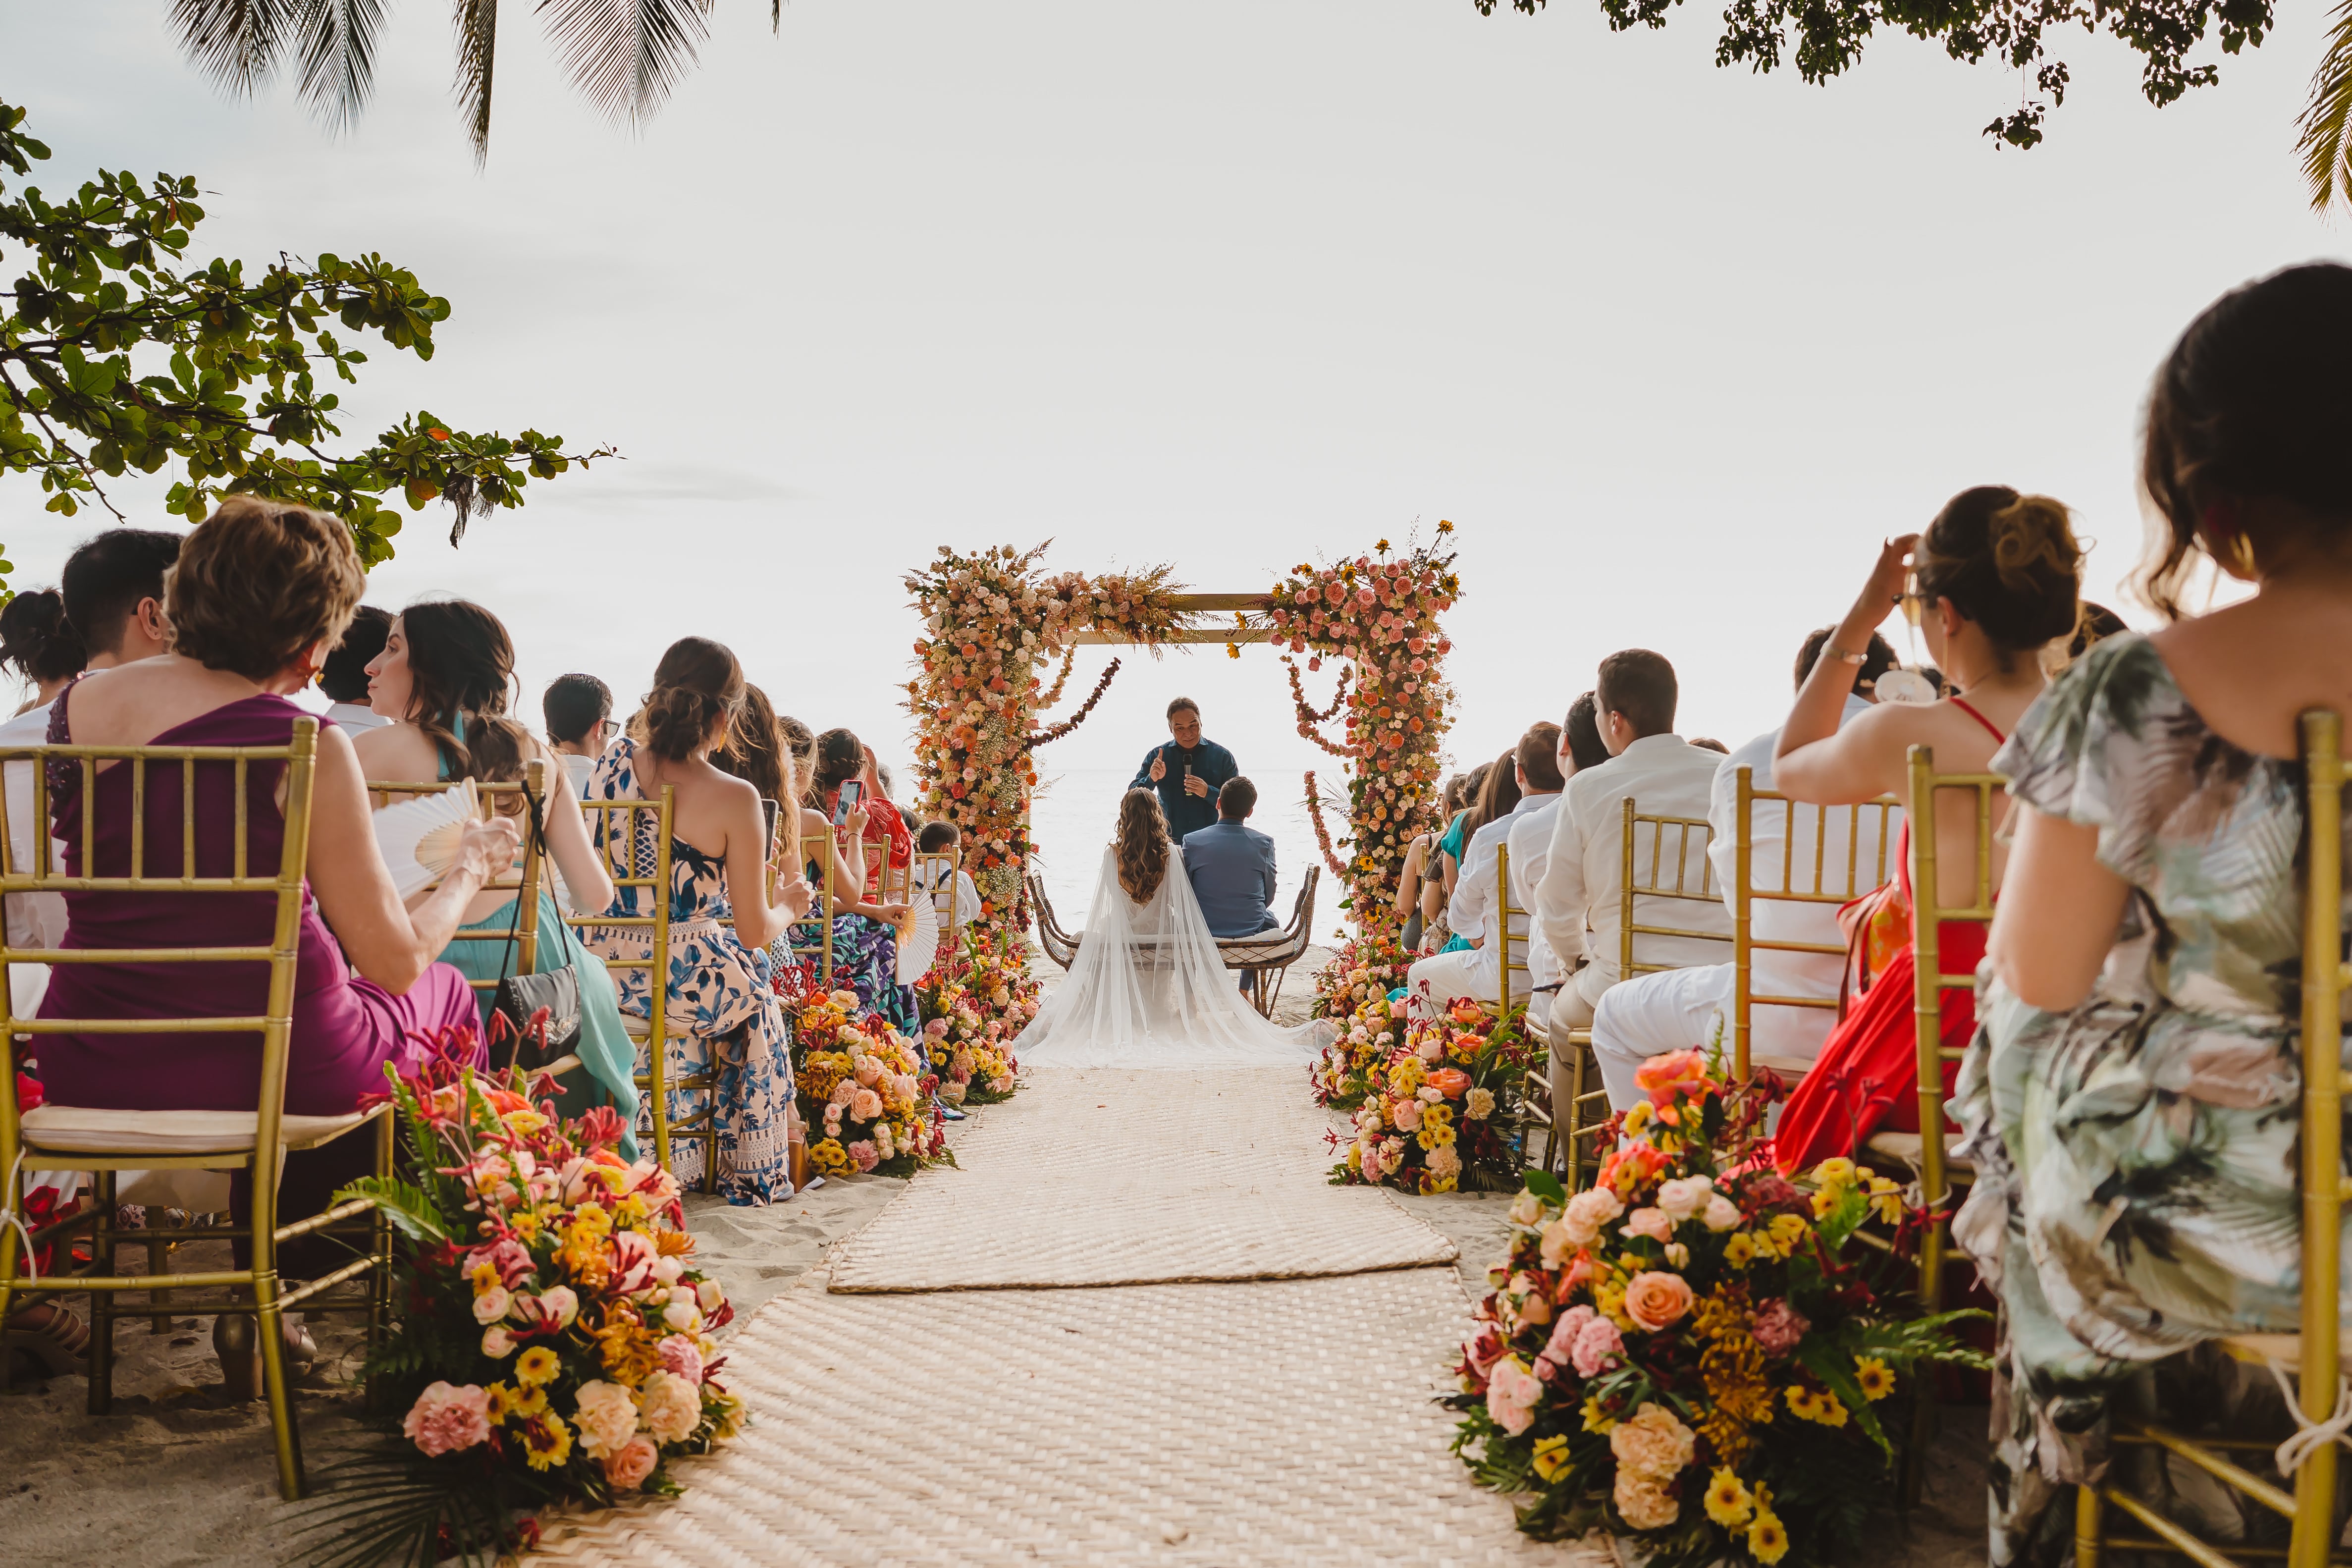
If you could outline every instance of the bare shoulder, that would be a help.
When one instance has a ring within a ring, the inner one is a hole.
[[[2214,733],[2241,750],[2284,759],[2298,754],[2297,716],[2315,707],[2352,714],[2352,604],[2334,595],[2267,592],[2255,597],[2163,628],[2149,637],[2183,699]]]

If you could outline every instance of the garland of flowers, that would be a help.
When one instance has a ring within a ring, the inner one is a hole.
[[[1065,647],[1061,665],[1053,685],[1038,700],[1036,707],[1040,711],[1051,709],[1059,702],[1074,668],[1076,655],[1076,646],[1072,644]]]
[[[1024,749],[1033,751],[1037,747],[1062,738],[1078,727],[1090,714],[1104,695],[1121,666],[1121,660],[1113,658],[1086,701],[1074,714],[1047,730],[1029,735],[1024,742]],[[1048,696],[1041,706],[1049,706],[1060,691],[1062,682],[1057,680],[1054,692]],[[1066,663],[1063,675],[1066,680],[1069,666]]]
[[[1347,759],[1356,755],[1353,746],[1334,742],[1324,736],[1316,727],[1337,714],[1344,701],[1349,685],[1347,672],[1342,672],[1332,703],[1321,712],[1314,710],[1305,696],[1296,660],[1286,658],[1283,660],[1289,679],[1299,735],[1311,741],[1333,756]],[[1320,669],[1321,659],[1318,658],[1309,660],[1309,669]]]
[[[1971,1311],[1927,1315],[1894,1289],[1908,1215],[1897,1183],[1839,1157],[1794,1182],[1775,1170],[1762,1144],[1766,1111],[1780,1089],[1769,1073],[1727,1083],[1717,1047],[1650,1058],[1636,1077],[1646,1098],[1601,1129],[1607,1157],[1593,1188],[1570,1195],[1548,1173],[1531,1172],[1510,1210],[1511,1247],[1463,1352],[1457,1447],[1479,1484],[1531,1500],[1518,1511],[1521,1530],[1550,1539],[1601,1527],[1624,1535],[1654,1568],[1822,1563],[1854,1553],[1872,1490],[1885,1489],[1905,1421],[1881,1418],[1876,1407],[1933,1363],[1986,1364],[1949,1331]],[[1871,1217],[1896,1227],[1895,1257],[1860,1246],[1853,1234]]]
[[[1411,959],[1393,932],[1371,932],[1342,942],[1331,961],[1317,975],[1309,1016],[1329,1020],[1338,1033],[1308,1071],[1316,1102],[1339,1110],[1355,1110],[1374,1089],[1376,1073],[1404,1046],[1406,1023],[1402,1000],[1391,1001],[1391,994],[1404,987]]]
[[[1310,770],[1305,775],[1305,802],[1324,862],[1335,879],[1343,879],[1347,874],[1347,868],[1338,855],[1323,815],[1323,804],[1317,784],[1317,773]]]
[[[1295,654],[1314,650],[1310,671],[1327,653],[1351,660],[1355,678],[1347,695],[1344,743],[1336,743],[1313,731],[1302,694],[1298,699],[1303,730],[1333,753],[1351,758],[1349,893],[1340,902],[1367,933],[1400,925],[1391,896],[1406,847],[1413,836],[1435,824],[1440,742],[1450,725],[1451,689],[1443,678],[1442,660],[1452,646],[1438,629],[1438,616],[1452,608],[1460,592],[1452,553],[1426,545],[1391,561],[1383,539],[1376,553],[1320,569],[1302,563],[1271,595],[1269,617],[1276,637]],[[1454,531],[1450,521],[1439,523],[1440,541]]]

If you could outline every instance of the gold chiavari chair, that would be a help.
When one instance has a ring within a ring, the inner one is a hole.
[[[1805,953],[1844,959],[1844,945],[1756,937],[1752,932],[1756,903],[1762,901],[1839,908],[1885,882],[1890,872],[1892,815],[1901,805],[1891,795],[1847,808],[1799,804],[1781,793],[1754,788],[1752,768],[1741,767],[1736,776],[1735,819],[1733,1058],[1735,1075],[1743,1079],[1757,1063],[1752,1052],[1752,1012],[1758,1005],[1836,1011],[1836,998],[1756,994],[1752,984],[1752,958],[1758,951]],[[1757,873],[1771,868],[1756,865],[1755,819],[1758,806],[1781,812],[1784,828],[1776,882],[1767,889],[1756,886]],[[1833,830],[1831,811],[1846,812],[1844,874],[1842,883],[1828,868],[1828,847]],[[1811,1061],[1767,1058],[1760,1062],[1791,1081],[1802,1077]],[[1811,824],[1810,858],[1799,858],[1800,826]],[[1875,818],[1866,831],[1865,813]]]
[[[649,935],[646,959],[604,959],[608,971],[642,970],[646,973],[647,1014],[644,1018],[624,1010],[623,1024],[632,1040],[646,1047],[647,1071],[635,1076],[637,1088],[649,1097],[656,1160],[666,1172],[673,1169],[673,1146],[679,1142],[702,1142],[706,1147],[704,1191],[717,1191],[716,1066],[671,1079],[666,1045],[678,1035],[668,1026],[667,985],[671,933],[670,903],[675,786],[664,784],[656,800],[590,798],[580,803],[591,820],[593,843],[600,846],[616,890],[615,904],[637,902],[625,889],[643,889],[648,913],[565,915],[566,922],[583,931],[644,929]],[[703,1111],[674,1125],[667,1096],[672,1090],[701,1089],[711,1098]]]
[[[1718,906],[1723,902],[1706,853],[1713,829],[1706,819],[1643,813],[1630,795],[1622,804],[1620,981],[1679,967],[1675,964],[1642,962],[1637,957],[1637,938],[1685,939],[1732,944],[1727,933],[1664,924],[1643,924],[1637,920],[1638,900],[1654,899]],[[1585,1163],[1582,1145],[1606,1121],[1606,1090],[1584,1087],[1599,1078],[1590,1026],[1559,1031],[1560,1041],[1571,1050],[1570,1101],[1564,1129],[1554,1108],[1554,1132],[1564,1147],[1567,1185],[1574,1191],[1580,1184]],[[1649,826],[1647,856],[1641,851],[1641,827]],[[1664,851],[1668,841],[1676,847],[1670,862]]]
[[[10,750],[8,759],[31,761],[37,817],[48,820],[47,761],[78,766],[84,805],[79,865],[93,870],[96,786],[101,765],[130,767],[133,819],[127,876],[68,876],[54,864],[48,835],[37,832],[34,866],[15,866],[0,798],[0,892],[96,890],[181,895],[276,896],[272,934],[267,945],[33,950],[12,947],[0,929],[0,993],[11,963],[267,963],[269,981],[259,1016],[97,1019],[15,1017],[12,1001],[0,1037],[202,1032],[259,1036],[260,1091],[255,1111],[93,1110],[48,1104],[20,1112],[13,1069],[0,1072],[0,1209],[21,1211],[23,1168],[87,1171],[94,1176],[96,1206],[33,1232],[33,1247],[86,1231],[94,1243],[89,1271],[70,1275],[70,1291],[91,1295],[89,1407],[93,1415],[110,1411],[114,1296],[158,1289],[156,1276],[111,1274],[117,1243],[229,1238],[227,1228],[119,1232],[114,1225],[117,1173],[124,1169],[245,1170],[252,1173],[247,1266],[169,1276],[175,1289],[244,1292],[247,1299],[204,1304],[205,1312],[254,1316],[282,1497],[295,1501],[309,1490],[281,1339],[282,1313],[299,1304],[309,1313],[364,1312],[371,1344],[382,1334],[388,1307],[389,1227],[370,1200],[353,1200],[286,1225],[278,1222],[278,1175],[287,1151],[312,1149],[372,1126],[377,1175],[391,1173],[394,1124],[386,1105],[332,1116],[288,1115],[283,1110],[310,828],[318,724],[299,718],[288,744],[273,747],[63,745]],[[199,873],[194,790],[178,786],[183,825],[178,874],[147,868],[149,806],[157,793],[148,770],[170,768],[167,793],[199,769],[233,771],[236,817],[228,874]],[[256,765],[286,768],[280,863],[265,871],[249,865],[248,781]],[[277,1277],[278,1245],[314,1233],[362,1241],[354,1260],[289,1289]],[[68,1294],[66,1279],[21,1273],[16,1226],[0,1224],[0,1321],[15,1310]],[[325,1294],[352,1280],[362,1280],[362,1296]]]
[[[2317,709],[2300,715],[2301,742],[2307,794],[2301,982],[2301,1090],[2299,1142],[2301,1333],[2232,1336],[2221,1346],[2239,1360],[2286,1368],[2299,1375],[2298,1424],[2305,1432],[2336,1417],[2341,1388],[2341,1223],[2347,1180],[2342,1160],[2343,994],[2352,977],[2343,957],[2342,816],[2347,776],[2339,714]],[[2292,1475],[2292,1493],[2248,1471],[2227,1457],[2232,1451],[2280,1449],[2270,1441],[2187,1438],[2154,1423],[2117,1421],[2117,1442],[2159,1448],[2291,1521],[2286,1568],[2326,1568],[2335,1556],[2336,1443],[2298,1442],[2303,1454]],[[2077,1489],[2075,1561],[2078,1568],[2102,1568],[2108,1550],[2178,1554],[2208,1568],[2233,1568],[2238,1557],[2279,1558],[2278,1548],[2216,1548],[2122,1489],[2101,1482]],[[2148,1535],[2125,1538],[2108,1533],[2109,1507],[2129,1515]]]
[[[1532,1164],[1533,1129],[1542,1128],[1546,1149],[1538,1168],[1556,1172],[1562,1156],[1561,1143],[1556,1133],[1549,1086],[1549,1033],[1525,1003],[1531,994],[1532,974],[1522,953],[1533,937],[1532,913],[1513,904],[1508,846],[1507,842],[1496,845],[1496,914],[1500,933],[1496,1019],[1510,1018],[1515,990],[1522,999],[1519,1027],[1538,1048],[1521,1081],[1522,1164]],[[1528,931],[1514,934],[1510,925],[1514,916],[1528,920]],[[1515,987],[1511,978],[1514,973],[1528,976],[1527,983]]]
[[[813,966],[822,986],[831,989],[835,954],[834,922],[837,908],[832,880],[835,849],[831,831],[802,837],[802,854],[817,870],[817,885],[810,917],[790,928],[787,936],[788,949],[797,958]]]

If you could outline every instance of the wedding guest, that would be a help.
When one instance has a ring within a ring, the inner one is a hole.
[[[1956,1105],[1979,1175],[1953,1232],[2001,1297],[1990,1558],[2001,1565],[2061,1558],[2073,1510],[2050,1510],[2078,1479],[2133,1486],[2131,1467],[2108,1463],[2105,1400],[2162,1358],[2222,1334],[2294,1333],[2303,1324],[2298,1146],[2301,857],[2307,843],[2298,715],[2313,708],[2352,713],[2352,454],[2342,366],[2352,357],[2352,268],[2325,264],[2293,268],[2226,294],[2189,325],[2157,374],[2148,404],[2141,477],[2156,535],[2139,589],[2167,624],[2151,636],[2118,631],[2097,643],[2023,713],[1990,764],[2011,777],[2015,836],[1990,943],[1991,978]],[[2270,1370],[2216,1355],[2199,1363],[2193,1423],[2272,1394]],[[2190,619],[2180,605],[2189,578],[2208,568],[2254,586],[2252,596]]]
[[[614,883],[590,839],[583,814],[552,752],[506,711],[514,684],[512,642],[493,613],[468,601],[450,600],[414,604],[391,625],[382,647],[365,668],[370,700],[383,726],[358,735],[352,744],[367,778],[378,783],[512,783],[524,780],[529,762],[542,761],[551,787],[539,805],[547,879],[538,891],[535,974],[572,972],[582,1005],[577,1053],[584,1074],[569,1075],[557,1101],[562,1115],[576,1116],[601,1103],[618,1107],[629,1120],[636,1102],[633,1046],[624,1026],[614,979],[562,917],[565,906],[601,911],[613,902]],[[514,972],[519,958],[508,937],[519,925],[517,892],[491,888],[469,901],[464,924],[441,956],[472,981],[497,981]],[[485,1037],[492,1028],[493,991],[476,991]],[[512,1041],[494,1058],[510,1059]]]
[[[913,985],[901,985],[896,977],[898,923],[909,906],[897,898],[877,902],[867,892],[884,893],[881,883],[909,868],[915,843],[898,809],[880,790],[873,752],[851,731],[836,728],[814,738],[811,805],[823,816],[818,830],[834,834],[836,873],[834,942],[836,984],[845,980],[866,1008],[880,1015],[903,1034],[913,1035],[923,1026]],[[855,809],[841,811],[843,785],[854,780],[859,784]]]
[[[1237,775],[1238,768],[1229,750],[1203,738],[1200,709],[1191,698],[1178,697],[1168,705],[1167,719],[1171,740],[1148,753],[1129,788],[1151,788],[1158,795],[1171,833],[1175,840],[1215,823],[1217,793],[1225,781]]]
[[[792,1195],[787,1149],[795,1123],[790,1039],[763,949],[807,910],[808,886],[787,867],[774,863],[756,791],[712,765],[710,755],[724,748],[746,701],[743,674],[731,650],[709,639],[689,636],[666,650],[639,714],[645,739],[623,735],[601,755],[587,792],[591,800],[646,800],[673,786],[668,974],[665,997],[666,1070],[669,1079],[715,1071],[716,1091],[669,1089],[670,1121],[689,1121],[709,1109],[717,1123],[717,1185],[731,1204],[762,1205]],[[651,877],[658,847],[648,813],[634,813],[626,829],[600,814],[594,837],[614,876]],[[648,959],[652,936],[644,927],[591,927],[589,943],[608,961]],[[649,983],[645,969],[618,970],[624,1012],[649,1017]],[[706,1168],[701,1141],[676,1144],[673,1156],[681,1181],[698,1180]],[[653,912],[647,889],[625,886],[608,913],[640,918]]]
[[[947,881],[945,861],[923,858],[952,855],[961,849],[961,831],[952,821],[938,820],[925,824],[919,834],[914,891],[933,895],[942,890]],[[953,871],[953,891],[950,918],[942,922],[944,930],[954,930],[980,918],[981,903],[975,882],[960,865]]]
[[[1727,755],[1730,749],[1725,742],[1711,737],[1699,737],[1688,742],[1692,746]]]
[[[1444,899],[1449,899],[1457,882],[1461,862],[1469,837],[1482,822],[1478,807],[1495,763],[1483,761],[1464,776],[1460,804],[1437,842],[1435,859],[1440,896],[1437,900],[1441,913]],[[1442,951],[1452,951],[1454,944],[1450,942]]]
[[[353,736],[393,722],[370,707],[368,668],[383,649],[394,622],[392,614],[377,606],[363,605],[358,607],[338,647],[329,655],[318,682],[320,689],[331,700],[327,714]]]
[[[1446,877],[1439,859],[1439,844],[1465,809],[1469,797],[1469,775],[1458,773],[1448,776],[1441,794],[1438,818],[1448,826],[1443,829],[1418,834],[1409,842],[1401,872],[1393,910],[1406,920],[1401,942],[1408,952],[1417,952],[1443,947],[1450,934],[1443,932],[1443,908]]]
[[[348,526],[331,515],[243,495],[230,498],[183,541],[153,627],[171,626],[171,650],[81,677],[50,710],[55,743],[280,746],[304,714],[289,699],[312,682],[359,601],[366,579]],[[436,1038],[477,1021],[471,993],[457,969],[435,962],[481,886],[509,868],[519,839],[511,823],[467,823],[444,885],[410,910],[401,902],[371,830],[364,781],[351,740],[331,721],[320,727],[304,905],[283,1105],[289,1114],[341,1115],[383,1087],[383,1068],[413,1069]],[[41,1037],[39,1072],[49,1101],[92,1108],[252,1111],[259,1095],[260,1044],[257,1034],[56,1034]],[[111,1020],[263,1013],[268,970],[258,965],[95,963],[60,966],[42,1004],[43,1016]],[[269,944],[275,896],[92,889],[68,893],[68,946],[90,949]],[[284,829],[281,768],[254,765],[239,802],[229,761],[198,762],[194,872],[226,877],[238,816],[249,822],[249,865],[275,867]],[[126,875],[133,826],[130,769],[99,772],[93,799],[84,798],[79,768],[52,768],[52,819],[69,875]],[[286,1157],[279,1211],[289,1218],[317,1212],[336,1186],[370,1168],[373,1140],[355,1135]],[[181,768],[151,765],[144,786],[150,823],[181,820]],[[278,1251],[281,1272],[296,1279],[333,1258],[333,1247],[301,1237]],[[177,829],[149,837],[145,873],[168,877],[183,870]],[[84,814],[93,817],[94,861],[82,862]],[[232,1180],[232,1211],[244,1220],[243,1176]]]
[[[1679,686],[1670,661],[1650,650],[1630,648],[1601,660],[1594,691],[1596,725],[1611,760],[1573,776],[1553,815],[1553,838],[1535,900],[1536,923],[1562,966],[1578,967],[1552,1001],[1547,1022],[1559,1032],[1591,1025],[1594,1005],[1621,978],[1624,800],[1632,798],[1643,815],[1703,817],[1719,754],[1687,743],[1674,731]],[[1690,937],[1643,939],[1635,956],[1643,962],[1670,964],[1710,962],[1720,956],[1724,944]],[[1670,912],[1653,904],[1646,913],[1637,905],[1636,921],[1730,934],[1729,920],[1717,909],[1676,900]],[[1554,1104],[1567,1104],[1571,1059],[1564,1041],[1551,1054]],[[1682,872],[1687,885],[1701,886],[1705,872],[1704,845],[1694,836],[1683,849]],[[1662,853],[1645,858],[1662,879],[1675,870]]]
[[[2063,504],[1996,485],[1957,494],[1921,534],[1891,540],[1802,688],[1776,749],[1773,777],[1780,792],[1810,804],[1853,805],[1906,791],[1910,747],[1930,746],[1937,772],[1982,773],[2045,684],[2039,655],[2075,631],[2081,553]],[[1877,1130],[1919,1130],[1908,839],[1928,826],[1906,819],[1895,859],[1896,896],[1861,940],[1887,957],[1823,1044],[1812,1068],[1785,1104],[1776,1132],[1776,1157],[1785,1168],[1807,1167],[1827,1156],[1851,1153]],[[1867,662],[1867,636],[1902,599],[1907,559],[1922,602],[1922,639],[1952,684],[1952,694],[1930,704],[1880,703],[1840,726],[1854,665]],[[1959,873],[1941,889],[1948,908],[1970,899],[1978,853],[1974,792],[1945,793],[1934,826],[1937,863]],[[1972,921],[1938,921],[1939,963],[1946,973],[1973,972],[1983,954],[1985,929]],[[1966,989],[1945,991],[1940,1018],[1945,1044],[1958,1050],[1975,1030],[1974,994]],[[1996,791],[1991,810],[1990,887],[1997,897],[2006,867],[2007,793]]]
[[[1549,863],[1558,797],[1535,812],[1514,815],[1507,840],[1514,909],[1531,913]],[[1592,692],[1581,693],[1570,706],[1559,731],[1554,759],[1565,790],[1566,783],[1579,773],[1607,762],[1609,754],[1599,734]],[[1528,966],[1528,1014],[1538,1028],[1547,1027],[1552,1004],[1569,974],[1536,921],[1528,921],[1523,956]]]
[[[548,741],[562,762],[571,790],[584,798],[589,779],[612,733],[613,696],[608,685],[592,675],[569,673],[557,677],[542,694],[541,706]]]
[[[60,593],[67,619],[80,634],[92,668],[106,668],[153,658],[166,651],[172,639],[164,600],[164,578],[178,558],[185,536],[171,531],[117,528],[100,532],[79,547],[68,560],[60,577]]]
[[[1507,940],[1527,938],[1525,916],[1510,926],[1495,920],[1498,852],[1522,821],[1549,816],[1559,802],[1563,783],[1557,760],[1561,727],[1542,721],[1527,730],[1513,751],[1496,763],[1481,813],[1488,817],[1471,838],[1445,918],[1452,931],[1473,944],[1467,949],[1416,961],[1408,971],[1408,1009],[1419,1018],[1442,1015],[1457,997],[1482,1002],[1502,995],[1504,951]],[[1507,811],[1501,807],[1506,778],[1513,797]],[[1524,979],[1514,984],[1514,1000],[1525,1000]]]
[[[16,710],[19,717],[39,709],[45,727],[47,707],[86,663],[87,652],[81,636],[67,620],[61,595],[55,588],[17,592],[0,610],[0,665],[32,688],[34,695]]]
[[[1679,967],[1635,977],[1610,988],[1593,1010],[1592,1048],[1614,1110],[1627,1110],[1640,1095],[1633,1075],[1646,1058],[1720,1041],[1730,1053],[1737,975],[1732,963]],[[1892,867],[1892,833],[1901,816],[1883,824],[1878,812],[1842,806],[1822,812],[1780,802],[1758,802],[1751,809],[1751,886],[1760,891],[1782,890],[1782,866],[1795,867],[1795,889],[1843,892],[1848,881],[1849,846],[1860,847],[1853,892],[1867,893]],[[1727,910],[1737,896],[1737,789],[1738,770],[1748,768],[1755,791],[1774,790],[1773,757],[1782,732],[1777,728],[1741,745],[1717,767],[1711,787],[1708,855]],[[1835,1000],[1844,963],[1840,954],[1756,949],[1750,953],[1751,994]],[[1836,1018],[1832,1010],[1760,1005],[1751,1007],[1751,1054],[1783,1065],[1812,1060]],[[1759,899],[1750,906],[1751,934],[1759,941],[1843,947],[1834,905]],[[1898,662],[1890,645],[1873,632],[1861,665],[1839,664],[1853,682],[1841,713],[1841,725],[1869,710],[1877,679]],[[1837,628],[1824,626],[1809,636],[1797,656],[1793,682],[1800,690]]]

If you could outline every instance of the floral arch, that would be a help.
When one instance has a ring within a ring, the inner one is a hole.
[[[1392,555],[1385,539],[1370,553],[1325,566],[1302,565],[1261,595],[1187,594],[1166,565],[1126,575],[1046,574],[1039,565],[1045,545],[1022,552],[1007,545],[964,555],[942,545],[936,559],[905,579],[924,627],[914,647],[919,673],[907,686],[926,813],[956,823],[983,910],[972,933],[975,963],[1016,976],[1026,963],[1014,941],[1031,921],[1026,888],[1034,748],[1067,734],[1091,712],[1119,668],[1116,660],[1076,711],[1045,729],[1041,720],[1063,700],[1079,644],[1224,643],[1234,658],[1244,642],[1280,647],[1301,733],[1349,765],[1343,858],[1332,841],[1313,773],[1307,774],[1307,801],[1328,869],[1347,890],[1340,903],[1366,936],[1394,929],[1393,892],[1406,845],[1437,821],[1440,742],[1450,725],[1453,692],[1442,671],[1450,645],[1438,622],[1459,595],[1449,522],[1440,522],[1435,542]],[[1328,658],[1345,661],[1327,707],[1312,706],[1299,666],[1315,674]]]

